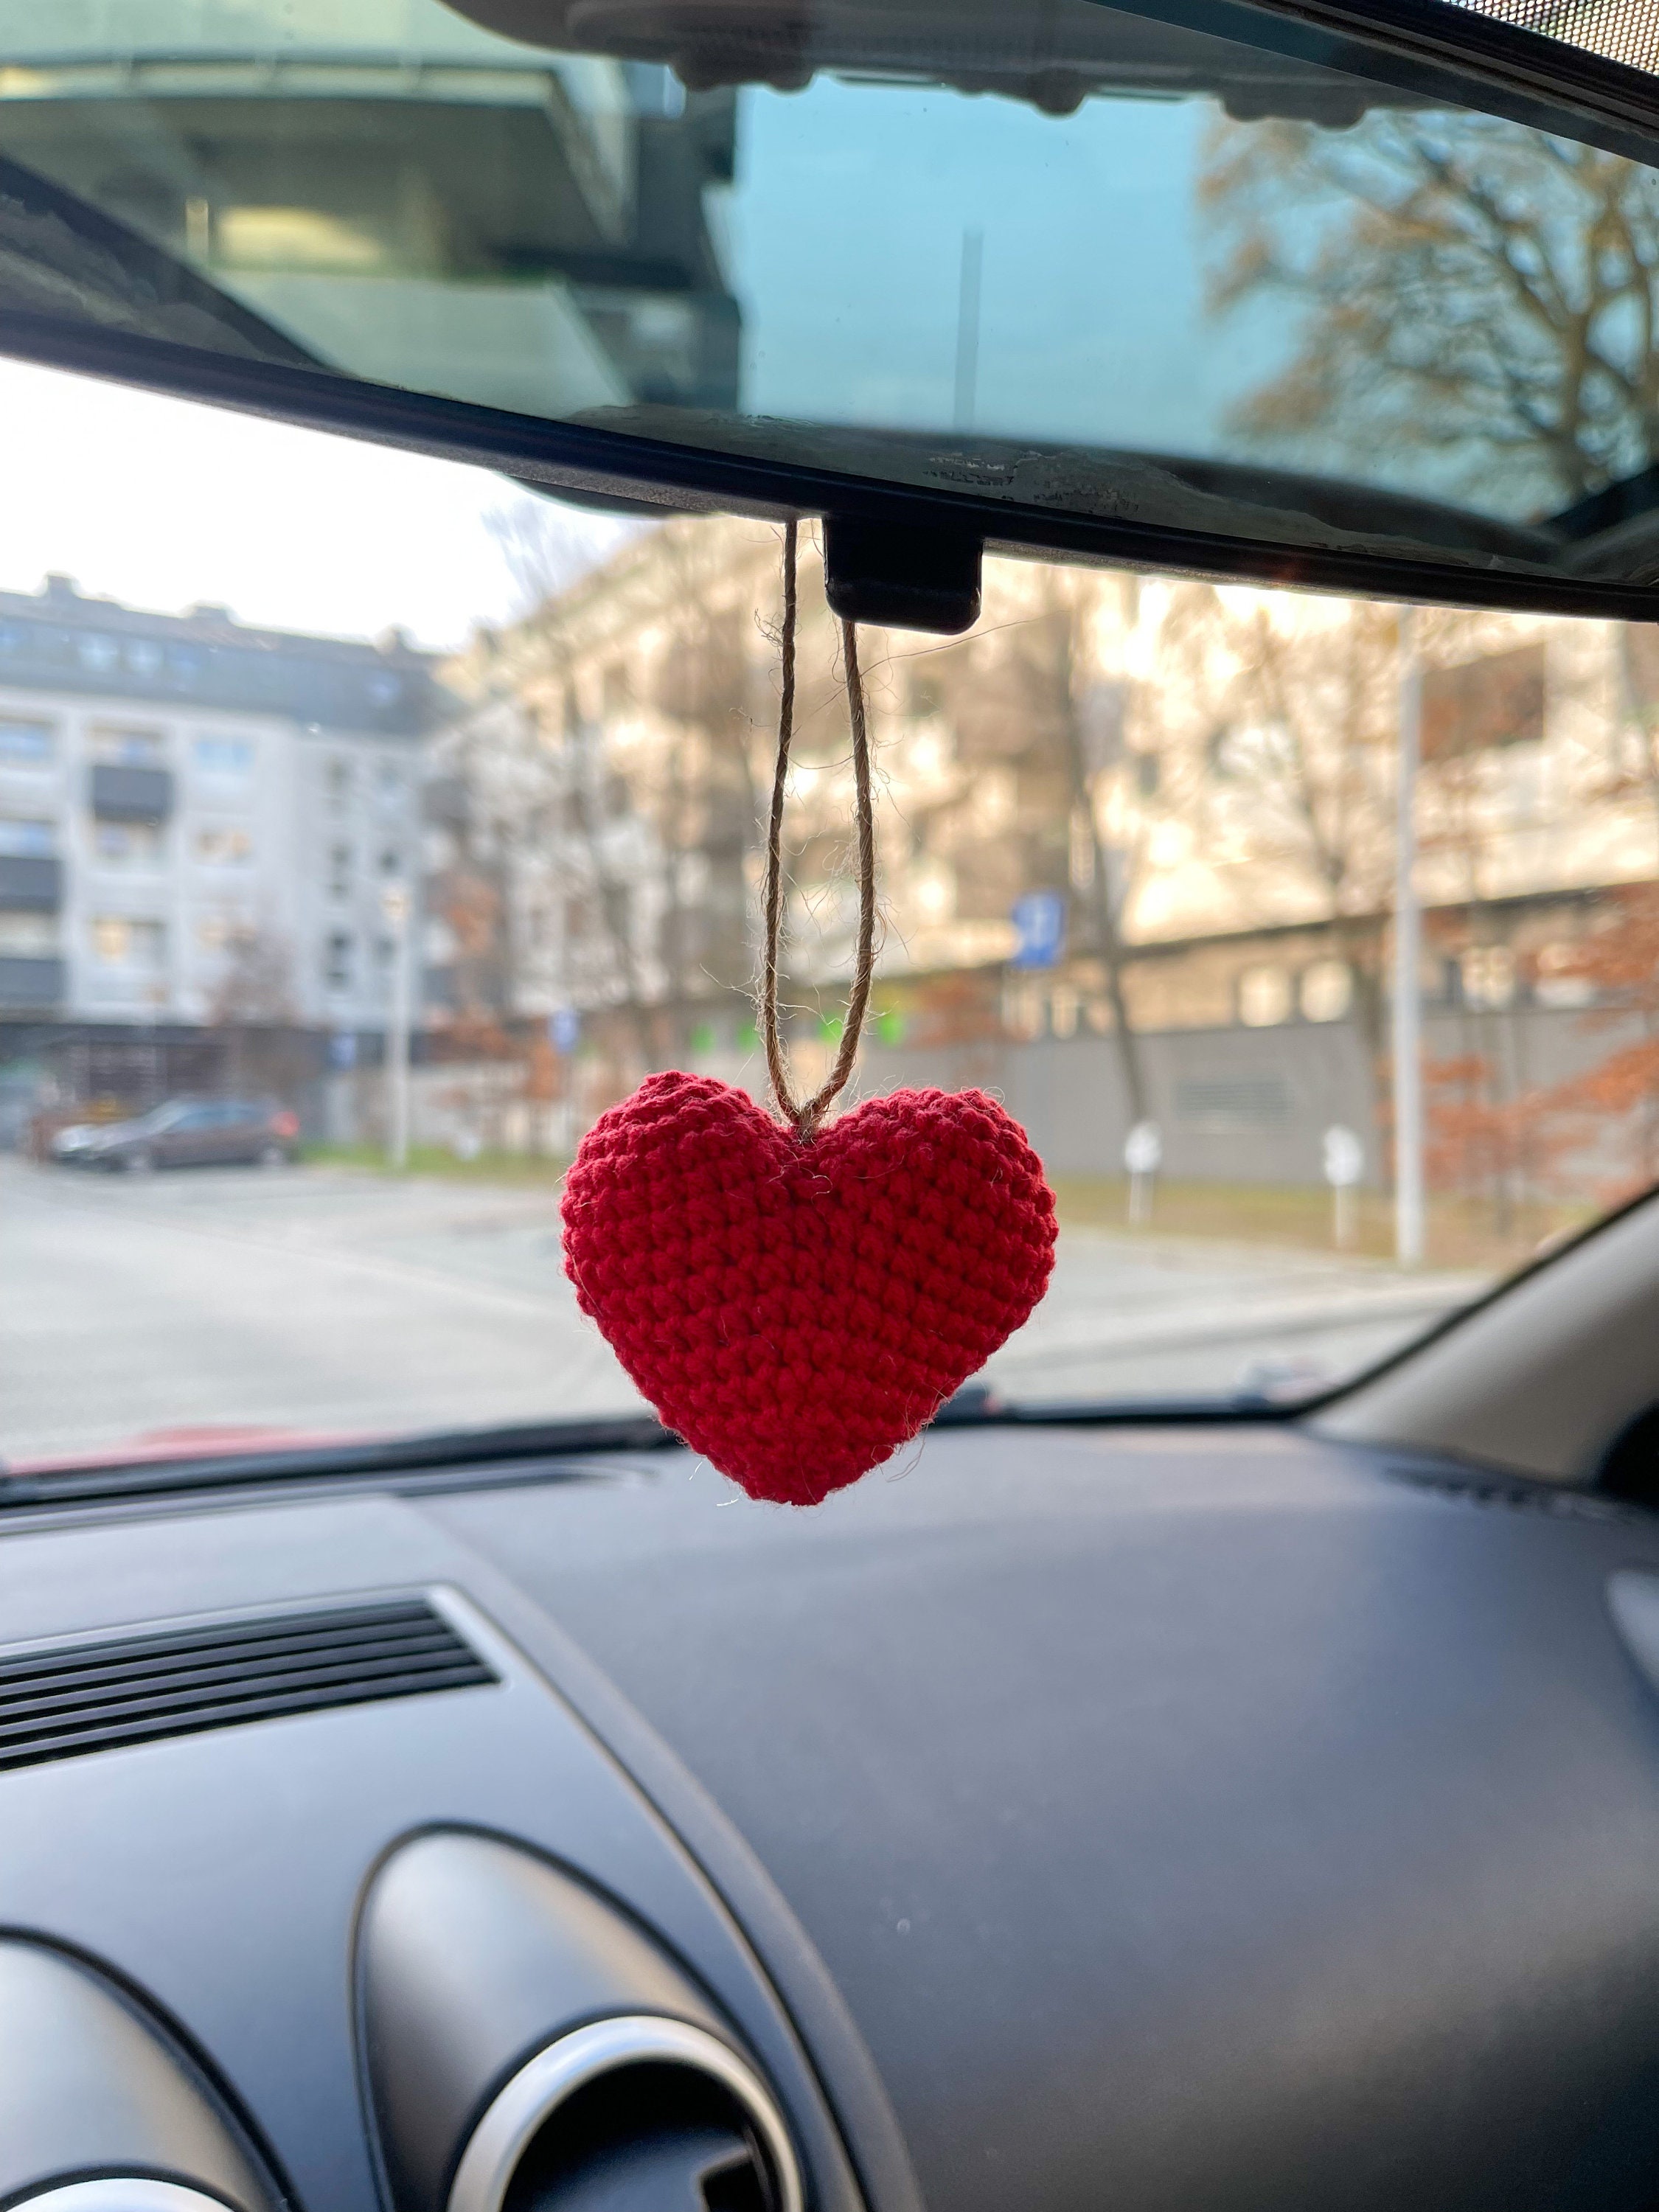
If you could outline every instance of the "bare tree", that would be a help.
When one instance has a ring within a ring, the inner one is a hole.
[[[1373,1055],[1382,1045],[1383,1000],[1378,915],[1391,903],[1394,886],[1394,792],[1398,684],[1398,619],[1394,609],[1364,602],[1304,611],[1295,623],[1267,600],[1192,584],[1174,591],[1164,621],[1164,658],[1187,672],[1178,696],[1164,703],[1163,740],[1167,756],[1184,757],[1185,784],[1212,848],[1237,854],[1232,881],[1248,921],[1284,918],[1286,900],[1328,926],[1334,945],[1351,970],[1360,1029]]]
[[[233,932],[228,940],[226,963],[210,999],[209,1021],[216,1026],[272,1026],[290,1024],[296,1019],[294,948],[286,936],[267,927],[249,926]]]
[[[308,1071],[306,1048],[298,1034],[294,946],[286,936],[268,926],[248,925],[233,932],[227,942],[227,958],[207,1007],[209,1024],[226,1039],[225,1078],[234,1089],[268,1088],[288,1096],[303,1081]]]
[[[1218,125],[1207,149],[1200,194],[1218,249],[1209,295],[1216,310],[1271,298],[1297,312],[1291,358],[1236,410],[1237,428],[1302,462],[1328,457],[1360,464],[1378,449],[1417,454],[1422,479],[1449,494],[1478,492],[1501,470],[1508,501],[1546,513],[1648,465],[1659,450],[1659,173],[1618,156],[1492,118],[1385,108],[1346,132],[1289,121]]]
[[[1067,872],[1074,895],[1069,949],[1098,962],[1111,1014],[1114,1041],[1132,1122],[1147,1119],[1151,1097],[1124,982],[1127,952],[1121,929],[1139,857],[1139,839],[1106,841],[1101,825],[1101,781],[1107,770],[1120,766],[1125,702],[1118,697],[1112,731],[1091,730],[1090,720],[1091,657],[1088,640],[1094,617],[1097,587],[1093,578],[1051,565],[1041,569],[1036,619],[1011,634],[1007,648],[1032,685],[1039,719],[1049,722],[1062,777],[1068,829],[1080,834],[1087,864],[1079,872],[1067,852]]]
[[[526,493],[507,504],[487,511],[483,520],[515,585],[520,614],[531,615],[600,565],[632,537],[651,526],[632,519],[587,514],[562,504],[550,497]]]

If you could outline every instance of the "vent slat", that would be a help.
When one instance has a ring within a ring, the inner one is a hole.
[[[0,1662],[0,1691],[10,1681],[115,1662],[140,1662],[148,1655],[176,1656],[203,1649],[227,1651],[247,1646],[285,1641],[329,1640],[410,1626],[425,1628],[442,1625],[428,1606],[400,1604],[381,1607],[350,1609],[339,1613],[281,1615],[210,1627],[130,1638],[105,1638],[81,1646],[51,1650]]]
[[[327,1688],[402,1676],[415,1680],[422,1674],[442,1672],[457,1662],[453,1645],[434,1651],[424,1662],[402,1656],[285,1669],[275,1674],[249,1674],[240,1687],[235,1670],[218,1670],[221,1680],[182,1685],[137,1686],[124,1694],[106,1689],[94,1697],[32,1701],[19,1717],[15,1711],[0,1715],[0,1752],[10,1741],[40,1731],[42,1725],[74,1727],[77,1714],[89,1714],[94,1720],[131,1710],[188,1712],[198,1706],[243,1702],[262,1694]]]
[[[417,1600],[256,1620],[61,1648],[0,1663],[0,1771],[228,1726],[445,1690],[496,1684],[498,1676],[430,1605]]]
[[[191,1735],[254,1721],[300,1715],[353,1705],[365,1705],[432,1691],[473,1686],[496,1678],[482,1674],[478,1662],[470,1661],[465,1667],[458,1665],[448,1676],[409,1683],[368,1686],[349,1699],[305,1696],[275,1697],[182,1716],[159,1715],[100,1729],[83,1729],[53,1736],[0,1756],[0,1771],[59,1760],[86,1753]]]
[[[293,1653],[261,1651],[258,1656],[226,1660],[209,1653],[191,1653],[187,1662],[170,1667],[153,1659],[140,1668],[77,1671],[61,1689],[56,1682],[37,1680],[25,1693],[0,1692],[0,1728],[15,1713],[94,1703],[111,1696],[164,1693],[221,1680],[252,1680],[280,1674],[298,1674],[312,1667],[331,1665],[349,1671],[355,1664],[368,1668],[387,1660],[415,1665],[428,1652],[441,1656],[454,1652],[454,1639],[447,1632],[433,1632],[421,1638],[410,1635],[356,1643],[345,1656],[337,1656],[334,1647],[320,1640]]]

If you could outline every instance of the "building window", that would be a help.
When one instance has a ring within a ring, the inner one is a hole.
[[[27,767],[45,765],[52,761],[55,750],[56,732],[53,725],[40,721],[8,718],[0,720],[0,764]]]
[[[1459,963],[1462,994],[1465,1003],[1477,1008],[1500,1009],[1511,1005],[1516,994],[1516,962],[1512,950],[1505,945],[1492,945],[1470,948],[1462,954]]]
[[[82,638],[77,645],[77,655],[82,665],[96,674],[106,673],[118,665],[120,649],[114,640],[103,635],[93,634]]]
[[[1456,665],[1425,670],[1422,682],[1420,744],[1423,761],[1431,763],[1513,744],[1540,740],[1545,734],[1546,665],[1543,646],[1534,645],[1502,652]]]
[[[1262,1027],[1279,1025],[1290,1018],[1292,1000],[1291,981],[1289,973],[1282,968],[1265,965],[1247,969],[1241,973],[1238,984],[1238,1019],[1246,1026]]]
[[[210,734],[195,737],[191,750],[196,770],[202,775],[222,782],[245,782],[252,771],[256,750],[251,739]]]
[[[386,878],[396,878],[402,873],[402,854],[397,848],[386,847],[381,850],[379,858],[379,867],[380,874]]]
[[[116,867],[154,867],[161,865],[165,856],[163,826],[152,823],[122,823],[99,820],[93,824],[93,848],[99,864]]]
[[[195,855],[199,863],[209,866],[245,866],[252,860],[253,847],[250,831],[239,825],[214,825],[198,830],[195,838]]]
[[[336,933],[328,938],[325,957],[325,979],[328,988],[336,991],[348,991],[352,988],[354,945],[352,938],[345,933]]]
[[[328,805],[334,812],[343,811],[350,802],[353,781],[351,763],[345,759],[336,758],[328,762],[325,776],[325,787]]]
[[[152,678],[159,673],[162,665],[163,655],[160,646],[149,640],[136,640],[128,644],[125,655],[127,665],[132,672],[146,679]]]
[[[27,913],[0,913],[0,955],[18,957],[50,957],[59,952],[57,918],[47,915]]]
[[[1324,960],[1311,964],[1301,975],[1299,991],[1300,1009],[1304,1018],[1316,1023],[1341,1020],[1349,1012],[1352,997],[1352,976],[1347,963],[1339,960]]]
[[[197,945],[203,951],[211,953],[222,952],[243,933],[240,925],[222,915],[207,915],[198,920],[194,933]]]
[[[1553,1007],[1580,1007],[1592,1003],[1596,994],[1595,981],[1582,972],[1583,947],[1571,941],[1545,945],[1536,956],[1534,994],[1540,1005]]]
[[[165,925],[161,921],[120,916],[98,916],[91,922],[91,940],[94,958],[103,965],[152,970],[162,967],[166,952]]]
[[[90,750],[94,760],[105,763],[143,767],[159,767],[165,764],[166,744],[164,733],[157,729],[96,724],[90,732]]]
[[[379,765],[376,775],[376,799],[381,812],[394,813],[402,808],[407,794],[407,782],[404,769],[393,762],[383,761]]]
[[[34,818],[0,817],[0,857],[50,857],[55,853],[57,845],[56,826],[52,821]]]
[[[329,860],[328,889],[330,896],[336,899],[343,899],[350,896],[352,884],[353,849],[349,844],[341,843],[331,846]]]

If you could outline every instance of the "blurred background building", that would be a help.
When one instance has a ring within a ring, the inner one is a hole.
[[[1003,562],[988,564],[983,620],[961,641],[871,632],[863,647],[878,767],[884,938],[863,1084],[981,1082],[1002,1093],[1059,1172],[1115,1174],[1133,1123],[1158,1121],[1170,1174],[1285,1183],[1316,1181],[1322,1131],[1338,1121],[1360,1133],[1372,1183],[1386,1177],[1389,1121],[1386,1063],[1401,659],[1393,608]],[[537,1126],[557,1150],[651,1065],[684,1064],[755,1085],[760,1071],[745,994],[756,964],[762,830],[775,744],[778,547],[769,528],[698,520],[659,528],[507,631],[480,635],[446,674],[469,707],[432,744],[428,1018],[455,1033],[535,1039]],[[1604,623],[1444,611],[1420,617],[1425,761],[1417,795],[1433,1138],[1453,1170],[1524,1184],[1583,1140],[1589,1081],[1647,1036],[1653,1018],[1632,978],[1659,858],[1659,658],[1650,633]],[[805,1080],[833,1048],[853,945],[852,779],[836,643],[809,553],[803,578],[802,688],[787,824],[792,1023]],[[1616,1177],[1637,1133],[1596,1112],[1598,1171]]]
[[[682,1064],[757,1088],[762,1069],[750,1008],[777,704],[778,535],[760,524],[689,518],[637,533],[604,567],[561,584],[555,558],[528,613],[440,665],[394,635],[377,645],[257,632],[212,607],[163,617],[84,597],[65,578],[0,600],[0,1094],[140,1104],[174,1089],[259,1085],[292,1097],[313,1134],[365,1142],[379,1134],[396,942],[384,893],[407,887],[416,957],[416,1140],[560,1155],[650,1067]],[[861,1085],[982,1084],[1006,1097],[1056,1173],[1112,1178],[1136,1122],[1158,1125],[1166,1176],[1201,1183],[1312,1184],[1333,1125],[1357,1133],[1372,1188],[1386,1184],[1401,635],[1393,608],[1010,562],[988,563],[982,622],[960,641],[869,630],[862,641],[876,766],[883,937]],[[1550,1188],[1605,1192],[1659,1173],[1659,653],[1652,632],[1609,623],[1431,611],[1419,616],[1424,760],[1417,794],[1431,1178],[1510,1210]],[[842,673],[811,537],[804,542],[798,726],[786,822],[788,1026],[801,1079],[811,1082],[837,1043],[855,927],[852,782]]]
[[[67,577],[52,576],[38,594],[0,593],[0,1060],[46,1066],[74,1097],[107,1091],[133,1103],[228,1077],[230,1056],[246,1061],[254,1036],[265,1040],[265,1067],[240,1066],[241,1080],[292,1079],[320,1065],[326,1039],[342,1060],[377,1043],[386,1022],[392,949],[380,894],[392,882],[417,887],[422,740],[451,708],[426,657],[394,635],[378,645],[258,631],[207,605],[175,618],[82,595]]]

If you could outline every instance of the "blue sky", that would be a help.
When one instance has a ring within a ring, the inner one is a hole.
[[[984,430],[1204,452],[1219,404],[1267,362],[1264,349],[1216,325],[1202,311],[1200,236],[1194,192],[1207,109],[1204,102],[1094,100],[1065,119],[1007,99],[821,79],[799,94],[750,90],[741,94],[738,179],[730,213],[735,278],[745,313],[744,401],[752,411],[936,428],[951,423],[963,233],[977,228],[984,238],[977,425]]]

